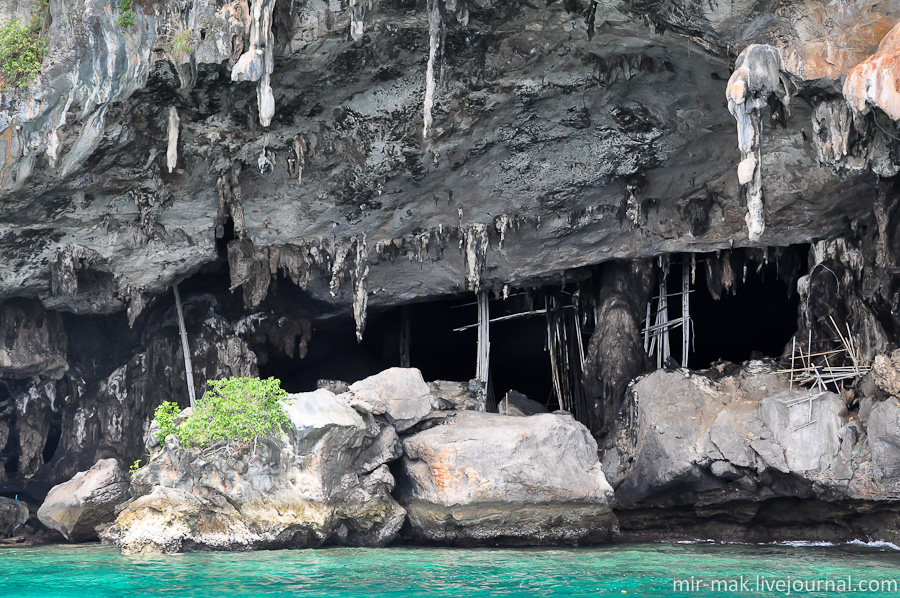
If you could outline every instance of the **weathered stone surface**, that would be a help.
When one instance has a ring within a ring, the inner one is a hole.
[[[39,520],[46,526],[59,532],[70,542],[82,542],[98,539],[97,527],[112,522],[115,518],[115,508],[130,498],[128,491],[129,483],[116,459],[105,459],[99,461],[87,471],[77,473],[72,479],[51,489],[37,513]]]
[[[41,376],[58,380],[68,368],[65,355],[66,339],[58,314],[45,311],[39,302],[15,300],[0,304],[0,377],[19,379]]]
[[[286,437],[244,444],[234,442],[212,446],[204,450],[182,448],[174,436],[167,437],[165,446],[137,473],[131,489],[138,498],[126,507],[104,537],[128,553],[174,552],[200,549],[223,550],[318,546],[324,544],[382,546],[396,537],[406,513],[389,495],[395,484],[385,462],[397,458],[394,452],[382,449],[391,445],[389,432],[372,436],[362,416],[332,392],[322,389],[290,396],[283,404],[291,423]]]
[[[839,432],[846,422],[847,410],[842,400],[837,395],[827,392],[808,401],[800,402],[810,395],[808,390],[786,391],[763,399],[759,407],[759,417],[773,432],[776,440],[784,449],[786,463],[791,470],[797,472],[825,469],[837,453],[840,446]]]
[[[900,73],[896,68],[896,62],[900,53],[900,26],[894,26],[882,39],[876,52],[854,67],[844,83],[843,94],[847,101],[854,110],[863,113],[868,112],[873,106],[881,109],[894,120],[900,120]]]
[[[467,382],[437,380],[432,382],[427,383],[433,396],[444,403],[450,408],[458,410],[485,411],[485,406],[484,399],[478,397],[477,388],[471,381]]]
[[[439,408],[440,406],[422,377],[421,372],[415,368],[390,368],[375,375],[351,384],[349,392],[356,398],[363,400],[375,407],[377,415],[383,413],[400,433],[421,421],[430,412]]]
[[[403,439],[405,454],[401,461],[403,476],[399,482],[400,501],[408,511],[411,534],[416,538],[459,545],[497,544],[529,545],[562,543],[587,543],[607,540],[616,531],[616,520],[611,509],[612,491],[600,469],[595,442],[586,428],[570,416],[549,414],[513,418],[490,413],[460,412],[444,424]]]
[[[686,537],[666,524],[666,513],[678,517],[688,537],[698,533],[727,540],[764,541],[769,538],[823,539],[834,538],[850,539],[862,533],[893,541],[894,514],[900,476],[900,452],[896,447],[900,400],[876,404],[870,415],[867,434],[862,422],[849,416],[842,400],[833,394],[788,389],[789,379],[751,362],[749,366],[714,381],[697,373],[656,371],[638,380],[630,390],[626,404],[610,436],[601,449],[604,471],[615,490],[622,527],[638,537],[647,530],[668,538]],[[879,531],[865,523],[865,513],[880,513],[883,528]],[[811,403],[801,399],[811,395]]]
[[[497,412],[503,415],[518,416],[524,416],[547,413],[548,411],[544,405],[530,399],[526,395],[514,390],[510,390],[499,403]]]
[[[868,440],[871,448],[873,471],[876,481],[881,485],[893,490],[900,490],[900,401],[896,397],[892,397],[887,400],[874,405],[869,416],[868,431]]]
[[[881,354],[876,356],[872,365],[871,376],[876,386],[884,392],[891,396],[900,396],[900,348],[889,355]]]
[[[29,514],[28,508],[25,502],[6,498],[0,496],[0,538],[5,538],[14,535],[21,526],[28,520]]]

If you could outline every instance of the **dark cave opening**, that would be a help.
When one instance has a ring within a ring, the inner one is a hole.
[[[262,377],[274,376],[281,379],[283,387],[290,392],[314,391],[318,380],[339,380],[351,383],[389,368],[401,365],[400,348],[403,306],[368,313],[366,332],[361,343],[356,342],[352,318],[341,317],[313,321],[308,356],[290,358],[271,347],[254,347],[258,355],[266,355],[259,371]],[[419,303],[405,306],[410,322],[410,366],[420,369],[426,381],[447,380],[467,382],[476,376],[477,332],[474,327],[459,331],[454,330],[477,322],[477,309],[472,294],[452,298]],[[491,371],[493,393],[498,400],[513,388],[544,404],[550,402],[552,391],[549,355],[544,349],[545,318],[538,316],[491,324]],[[524,311],[519,302],[512,299],[491,301],[491,318]]]
[[[764,357],[779,358],[797,329],[798,321],[799,296],[796,291],[796,277],[806,270],[806,256],[808,245],[785,248],[778,257],[756,262],[750,251],[730,257],[735,278],[732,287],[721,291],[721,297],[717,299],[710,290],[718,285],[717,275],[703,266],[703,260],[712,259],[712,254],[697,255],[696,277],[690,295],[690,315],[692,322],[692,331],[688,365],[692,369],[703,369],[720,360],[738,363]],[[673,360],[681,362],[681,332],[679,328],[672,333],[671,341]],[[669,292],[681,289],[681,267],[673,267],[668,279]],[[669,319],[681,317],[681,298],[676,296],[669,306]]]
[[[62,424],[58,419],[54,418],[50,423],[46,440],[42,452],[42,461],[45,463],[49,463],[54,456],[59,445],[62,433]]]

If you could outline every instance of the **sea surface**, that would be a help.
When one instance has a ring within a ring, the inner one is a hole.
[[[381,549],[344,548],[233,553],[196,553],[166,556],[122,556],[113,548],[95,545],[0,549],[0,598],[217,597],[257,598],[262,596],[347,597],[503,597],[628,596],[900,596],[900,551],[890,545],[727,545],[694,543],[618,545],[589,548],[521,549],[464,549],[401,547]]]

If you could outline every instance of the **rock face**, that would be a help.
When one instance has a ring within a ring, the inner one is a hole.
[[[46,526],[59,532],[70,542],[82,542],[98,539],[98,526],[111,523],[115,518],[115,507],[127,501],[130,497],[128,491],[129,483],[116,459],[106,459],[99,461],[87,471],[78,473],[69,481],[54,487],[49,493],[37,513],[39,520]]]
[[[503,415],[520,416],[525,416],[545,413],[549,413],[544,405],[530,399],[525,395],[514,390],[510,390],[498,405],[498,413]]]
[[[5,538],[14,535],[17,531],[29,518],[29,512],[26,502],[0,497],[0,538]]]
[[[399,482],[399,498],[408,512],[410,534],[417,539],[460,545],[587,543],[607,540],[618,528],[612,509],[612,491],[600,468],[595,442],[585,427],[566,415],[548,414],[514,418],[488,413],[460,412],[444,424],[410,436],[403,441],[405,455],[401,461],[402,477]]]
[[[375,414],[384,414],[388,421],[395,426],[398,432],[402,432],[419,422],[432,411],[440,407],[418,369],[412,368],[391,368],[350,385],[350,392],[355,397],[371,404],[375,409]]]
[[[347,401],[322,388],[314,392],[291,395],[283,404],[291,423],[286,437],[245,444],[221,444],[202,450],[181,447],[174,436],[167,437],[165,445],[137,474],[131,488],[137,499],[127,505],[105,536],[127,553],[176,552],[190,550],[232,550],[291,547],[311,547],[329,544],[381,546],[396,538],[406,513],[389,495],[395,483],[386,463],[397,457],[388,424],[351,408]]]
[[[484,411],[486,410],[484,399],[478,396],[477,385],[472,384],[472,382],[462,382],[439,380],[427,383],[433,396],[442,402],[442,407],[450,409],[461,410]]]
[[[685,371],[659,370],[636,381],[613,432],[602,448],[604,470],[615,490],[623,532],[632,537],[708,537],[731,540],[764,541],[775,539],[897,539],[897,476],[900,466],[896,428],[900,404],[895,400],[876,404],[869,417],[868,432],[857,418],[851,418],[838,395],[789,389],[787,377],[767,372],[762,363],[717,380]]]

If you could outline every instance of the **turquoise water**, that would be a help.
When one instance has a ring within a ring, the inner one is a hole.
[[[900,583],[900,552],[856,546],[819,547],[652,544],[563,549],[465,549],[421,548],[288,550],[241,553],[197,553],[169,556],[123,556],[113,549],[96,545],[0,549],[0,598],[49,597],[103,598],[108,597],[219,597],[255,598],[260,596],[349,597],[443,597],[688,596],[900,596],[896,590],[860,591],[859,582]],[[790,592],[757,585],[756,575],[763,581],[791,583]],[[821,591],[796,591],[796,585],[830,581],[834,586],[821,585]],[[849,576],[854,590],[841,592],[836,584]],[[686,581],[679,591],[675,590],[673,576]],[[740,578],[743,574],[745,582],[741,592]]]

